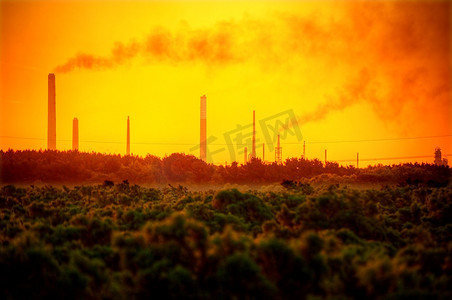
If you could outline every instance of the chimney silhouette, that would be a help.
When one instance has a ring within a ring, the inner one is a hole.
[[[206,153],[207,149],[206,144],[206,97],[204,94],[200,99],[200,158],[204,161],[206,161]]]
[[[48,123],[47,146],[48,150],[56,150],[56,103],[55,96],[56,98],[55,87],[55,76],[52,72],[48,76]]]
[[[277,135],[277,145],[275,153],[275,160],[277,164],[281,164],[282,162],[282,147],[280,145],[280,135]]]
[[[255,141],[256,143],[255,134],[256,134],[255,127],[255,112],[253,109],[253,129],[252,146],[252,151],[251,156],[252,158],[256,158],[256,152]]]
[[[127,122],[127,140],[126,151],[126,155],[130,155],[130,122],[129,117],[128,115]]]
[[[79,148],[79,141],[78,124],[78,120],[79,119],[75,118],[73,120],[73,127],[72,144],[72,149],[73,151],[77,151]]]
[[[245,165],[248,161],[247,154],[247,147],[244,147],[244,163]]]

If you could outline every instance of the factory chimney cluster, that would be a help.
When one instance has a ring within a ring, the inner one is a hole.
[[[56,89],[55,74],[49,72],[48,77],[48,115],[47,138],[47,150],[56,150]],[[206,129],[207,125],[206,110],[206,95],[200,96],[200,159],[207,162],[207,134]],[[256,151],[256,135],[255,112],[253,109],[253,121],[252,144],[251,153],[248,154],[248,148],[244,146],[244,162],[245,164],[252,160],[257,158]],[[73,118],[72,139],[72,151],[79,151],[79,127],[78,118]],[[275,162],[278,164],[282,164],[282,148],[280,142],[280,135],[277,135],[277,145],[275,149]],[[435,150],[435,159],[434,163],[437,165],[448,165],[448,161],[446,158],[442,159],[441,154],[441,149],[437,148]],[[130,156],[130,118],[128,115],[127,120],[126,155]],[[262,144],[262,161],[265,161],[265,144]],[[304,141],[302,158],[306,160],[306,146]],[[359,168],[359,153],[357,153],[356,160],[356,167]],[[327,155],[327,151],[325,148],[325,164],[328,164]]]
[[[56,150],[56,103],[55,80],[55,74],[51,73],[48,76],[48,115],[47,138],[47,150]],[[79,126],[78,119],[74,117],[73,121],[72,132],[72,151],[79,151]],[[126,155],[130,155],[130,119],[128,116],[127,121],[127,130],[126,151]],[[204,116],[205,119],[205,113]],[[205,121],[204,124],[205,127]]]
[[[55,74],[51,73],[48,76],[48,115],[47,138],[47,150],[56,150],[56,93]],[[73,119],[72,144],[72,150],[76,152],[79,148],[79,142],[78,119],[76,118]]]
[[[51,72],[48,76],[48,123],[47,146],[48,150],[56,150],[56,103],[55,80],[55,75]],[[206,95],[200,96],[200,159],[207,162],[207,134],[206,129],[207,125],[206,116]],[[251,152],[248,158],[247,147],[244,148],[245,162],[246,163],[251,159],[256,157],[256,139],[255,116],[255,112],[253,109],[253,122],[252,145]],[[79,151],[79,127],[78,118],[73,118],[72,143],[72,151]],[[126,154],[126,155],[130,155],[130,118],[128,115],[127,120]],[[276,148],[275,159],[277,163],[281,164],[281,149],[278,134],[278,145]],[[263,153],[262,157],[264,160],[265,152],[265,144],[262,149]],[[305,157],[304,148],[303,150],[303,157]]]

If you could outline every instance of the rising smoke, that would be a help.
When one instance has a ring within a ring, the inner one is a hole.
[[[147,58],[149,63],[178,63],[190,61],[196,61],[205,63],[222,64],[236,63],[245,58],[237,52],[237,40],[235,37],[241,24],[235,23],[220,23],[214,29],[204,30],[191,30],[187,28],[181,29],[177,32],[173,33],[163,28],[155,28],[142,42],[131,42],[127,44],[117,42],[113,47],[109,56],[103,57],[84,53],[80,53],[70,59],[65,63],[56,67],[54,72],[61,73],[66,73],[79,69],[98,70],[114,68],[119,66],[139,56]]]
[[[312,111],[299,117],[299,122],[304,124],[321,120],[331,112],[341,110],[363,101],[370,103],[381,119],[393,119],[403,112],[410,113],[432,103],[449,107],[451,94],[451,72],[450,49],[451,35],[450,2],[402,2],[355,2],[339,5],[340,13],[326,22],[317,17],[303,18],[289,14],[275,13],[270,21],[245,18],[239,21],[221,22],[209,29],[192,29],[188,25],[172,32],[163,28],[155,28],[144,40],[125,43],[116,43],[112,48],[110,55],[104,57],[85,53],[79,53],[54,69],[58,73],[67,73],[78,69],[95,70],[115,68],[141,56],[149,64],[164,63],[168,64],[197,63],[220,68],[227,65],[253,62],[259,65],[278,67],[290,65],[293,57],[313,58],[344,72],[344,79],[336,95],[326,95],[325,100]]]

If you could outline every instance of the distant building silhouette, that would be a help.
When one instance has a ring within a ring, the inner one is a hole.
[[[48,124],[47,145],[48,150],[56,150],[56,103],[55,80],[55,76],[52,72],[48,76]]]
[[[79,119],[75,118],[73,120],[73,127],[72,144],[72,149],[73,151],[77,151],[79,148],[79,139],[78,124],[78,120]]]
[[[447,158],[442,158],[441,150],[438,146],[436,149],[435,147],[434,162],[435,164],[441,166],[446,166],[448,165],[448,161]]]
[[[206,161],[207,146],[206,143],[206,97],[204,94],[200,99],[200,158],[204,161]]]
[[[247,152],[247,147],[244,147],[244,163],[245,165],[248,161]]]
[[[127,122],[127,140],[126,144],[127,142],[126,149],[126,155],[130,155],[130,122],[129,117],[128,115]]]

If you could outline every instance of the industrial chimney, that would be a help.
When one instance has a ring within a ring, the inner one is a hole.
[[[72,144],[72,150],[74,151],[78,151],[79,147],[79,141],[78,124],[78,120],[79,119],[75,118],[73,120],[73,127]]]
[[[282,164],[282,147],[280,145],[280,135],[277,135],[277,146],[275,150],[275,160],[277,164]]]
[[[130,155],[130,122],[129,117],[128,115],[127,124],[127,140],[126,151],[126,155]]]
[[[204,94],[200,99],[200,158],[204,161],[206,161],[206,153],[207,149],[206,144],[206,97]]]
[[[252,145],[252,151],[251,156],[252,158],[256,158],[256,154],[255,141],[256,143],[255,134],[256,134],[255,127],[255,112],[253,109],[253,128]]]
[[[56,106],[55,95],[56,97],[55,88],[55,76],[52,72],[48,76],[48,133],[47,146],[48,150],[56,150]]]

